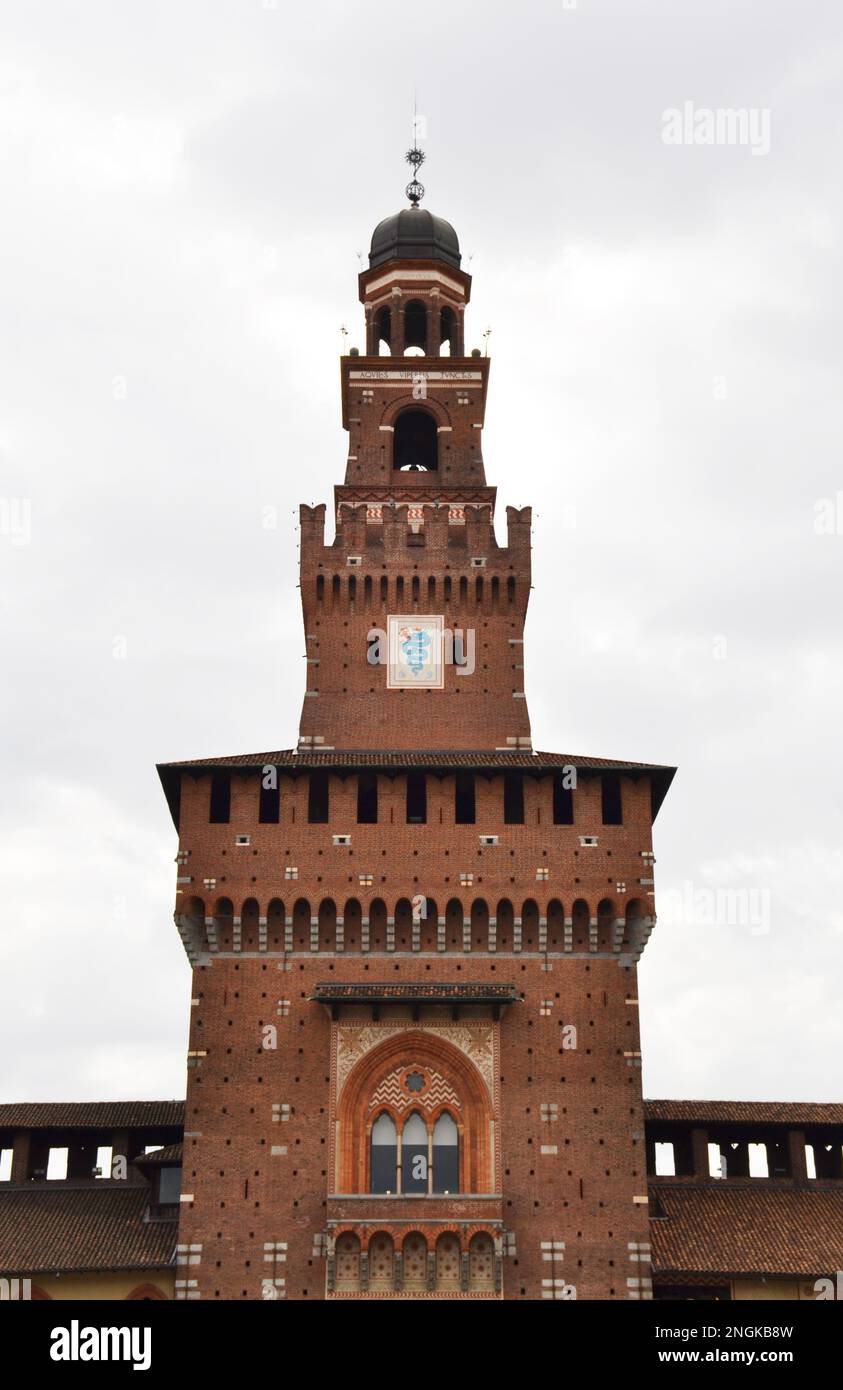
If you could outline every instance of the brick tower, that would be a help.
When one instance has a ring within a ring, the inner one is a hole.
[[[176,922],[193,969],[177,1296],[207,1299],[642,1298],[650,1297],[647,1189],[635,966],[654,922],[651,829],[673,769],[533,750],[523,680],[523,633],[530,588],[531,510],[507,508],[507,544],[495,539],[495,490],[485,478],[481,441],[490,361],[463,344],[471,284],[451,225],[419,207],[414,183],[409,207],[377,225],[359,285],[367,347],[341,358],[342,410],[349,441],[344,482],[335,488],[333,540],[325,540],[325,506],[301,508],[301,588],[308,674],[297,749],[162,765],[159,770],[179,834]]]

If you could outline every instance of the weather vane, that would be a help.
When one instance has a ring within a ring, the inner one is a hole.
[[[405,158],[408,164],[412,166],[414,175],[413,179],[406,187],[406,194],[410,202],[417,207],[426,190],[416,177],[419,169],[425,158],[424,152],[415,144],[413,148],[406,153]]]
[[[424,186],[419,181],[417,176],[420,167],[425,159],[425,155],[418,145],[418,119],[416,115],[414,98],[413,137],[413,147],[405,154],[405,160],[413,168],[413,179],[406,187],[406,195],[413,206],[417,208],[425,192]]]

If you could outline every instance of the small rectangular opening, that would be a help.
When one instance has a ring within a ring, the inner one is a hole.
[[[357,786],[357,822],[361,824],[378,824],[378,782],[377,775],[372,772],[363,772],[358,775]]]
[[[268,787],[263,785],[263,780],[260,787],[259,806],[259,824],[277,824],[280,819],[280,788],[278,784]]]
[[[11,1178],[13,1151],[12,1148],[5,1148],[0,1151],[0,1182],[8,1182]]]
[[[69,1151],[67,1147],[51,1147],[49,1151],[46,1175],[47,1180],[65,1180],[67,1176],[68,1159]]]
[[[707,1147],[708,1151],[709,1177],[720,1179],[725,1179],[726,1173],[721,1152],[720,1145],[713,1142],[709,1142]]]
[[[228,823],[230,819],[230,774],[226,770],[212,773],[211,781],[209,821],[216,824]]]
[[[571,787],[565,785],[566,778],[564,774],[557,774],[553,780],[553,823],[561,825],[574,825],[573,802],[573,791]]]
[[[655,1174],[661,1176],[675,1176],[676,1172],[674,1146],[673,1142],[655,1142]]]
[[[329,784],[327,772],[318,771],[310,774],[309,781],[308,804],[308,821],[312,824],[323,824],[329,821]]]
[[[99,1170],[99,1177],[102,1179],[110,1179],[112,1175],[113,1151],[113,1146],[98,1146],[96,1156],[96,1166]]]
[[[623,821],[620,777],[616,774],[602,774],[602,821],[604,825],[621,825]]]
[[[507,772],[504,778],[504,820],[506,824],[524,824],[524,779],[521,773]]]
[[[770,1174],[768,1163],[768,1155],[766,1143],[750,1143],[748,1145],[749,1170],[751,1177],[769,1178]]]
[[[455,783],[455,820],[457,824],[474,824],[476,817],[475,788],[475,778],[473,773],[457,773]]]
[[[160,1205],[176,1205],[179,1201],[182,1171],[180,1167],[170,1166],[160,1168],[158,1183],[158,1201]]]
[[[407,823],[414,824],[425,824],[427,819],[426,790],[426,777],[424,773],[408,773],[406,792],[406,815]]]

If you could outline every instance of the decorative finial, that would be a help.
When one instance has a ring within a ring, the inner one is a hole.
[[[413,169],[414,176],[412,180],[406,187],[406,195],[413,206],[417,207],[425,191],[424,187],[418,180],[416,176],[421,165],[425,159],[425,153],[419,149],[417,143],[405,154],[406,161]]]
[[[413,136],[413,147],[405,154],[405,160],[413,168],[413,179],[406,187],[406,195],[413,206],[417,208],[425,192],[424,186],[419,182],[417,177],[419,169],[425,159],[425,154],[418,146],[419,127],[424,124],[424,118],[420,120],[416,113],[416,100],[414,92]]]

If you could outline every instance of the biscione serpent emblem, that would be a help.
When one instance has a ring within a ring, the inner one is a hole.
[[[418,676],[424,671],[430,660],[431,635],[427,630],[420,629],[402,629],[400,636],[400,650],[409,669],[414,676]]]

